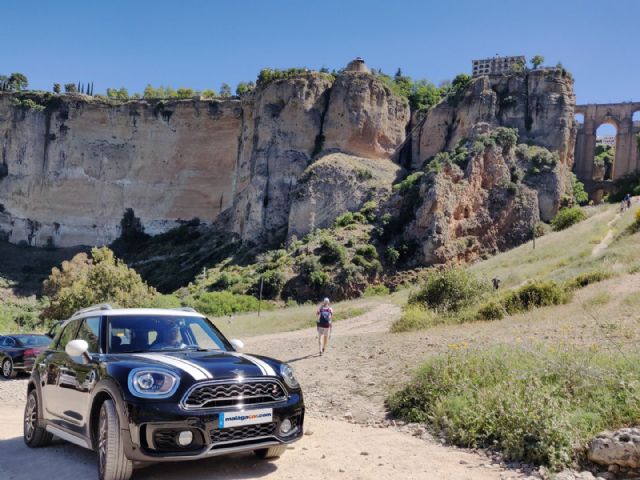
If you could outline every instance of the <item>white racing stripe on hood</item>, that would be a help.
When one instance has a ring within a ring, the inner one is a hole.
[[[227,352],[235,356],[244,359],[252,363],[256,366],[261,370],[262,375],[269,376],[277,376],[275,370],[267,363],[257,358],[250,355],[234,352]]]
[[[188,373],[197,381],[208,379],[212,379],[213,377],[207,370],[194,363],[168,355],[147,353],[148,354],[134,354],[134,356],[145,358],[176,367]]]

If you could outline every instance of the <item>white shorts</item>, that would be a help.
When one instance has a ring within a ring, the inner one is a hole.
[[[331,327],[317,327],[317,331],[319,336],[329,336]]]

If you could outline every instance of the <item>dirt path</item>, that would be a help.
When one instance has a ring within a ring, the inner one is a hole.
[[[605,250],[607,249],[614,239],[614,230],[610,228],[607,233],[605,237],[602,239],[600,243],[593,248],[591,255],[593,257],[597,256]],[[607,225],[610,227],[620,218],[621,214],[617,213],[613,219],[609,221]]]
[[[388,478],[416,479],[495,480],[527,477],[525,473],[508,469],[483,454],[444,446],[430,437],[423,428],[392,423],[385,418],[384,400],[390,387],[411,374],[416,363],[424,357],[426,349],[439,350],[439,346],[430,342],[425,334],[393,335],[388,333],[389,324],[401,313],[399,307],[389,303],[381,303],[365,314],[335,324],[329,352],[321,358],[316,353],[315,329],[246,338],[247,351],[270,354],[292,363],[304,387],[307,408],[306,435],[279,460],[272,462],[259,461],[251,455],[241,454],[191,463],[161,464],[136,471],[134,479],[210,479],[267,478],[276,480],[302,478],[313,480],[338,477],[345,480]],[[96,478],[94,453],[58,440],[53,446],[34,451],[26,448],[22,440],[22,415],[27,379],[22,378],[0,383],[0,478],[10,480],[32,479],[36,471],[55,471],[57,480],[74,480],[80,478]],[[398,347],[403,355],[395,355]]]

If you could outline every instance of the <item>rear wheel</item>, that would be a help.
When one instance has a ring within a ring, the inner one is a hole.
[[[127,480],[131,477],[133,468],[132,461],[125,456],[123,443],[120,434],[119,421],[115,406],[112,400],[106,400],[101,407],[98,425],[98,467],[100,480]]]
[[[6,378],[8,379],[13,378],[17,375],[13,367],[12,361],[8,358],[3,361],[2,366],[2,375]]]
[[[261,449],[255,450],[254,452],[257,457],[263,459],[275,458],[279,457],[284,454],[286,450],[286,446],[282,445],[279,446]]]
[[[43,428],[38,425],[39,416],[38,401],[37,395],[35,390],[32,390],[28,396],[24,414],[23,433],[23,438],[26,445],[33,448],[45,446],[51,442],[52,438],[52,434],[48,432]]]

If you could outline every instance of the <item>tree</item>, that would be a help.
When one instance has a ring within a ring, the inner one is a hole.
[[[535,70],[536,69],[541,65],[544,63],[544,57],[540,55],[535,55],[530,61],[530,62]]]
[[[255,89],[255,85],[253,81],[247,82],[241,82],[243,81],[239,82],[236,88],[236,95],[238,96],[242,96],[248,93],[249,93]]]
[[[57,94],[60,94],[61,92],[61,84],[59,83],[54,83],[53,86],[53,92]]]
[[[217,97],[216,96],[216,92],[212,89],[207,89],[203,91],[202,90],[201,96],[202,98],[206,98],[208,99]]]
[[[64,89],[66,93],[73,93],[77,92],[77,89],[75,83],[68,83],[64,84]]]
[[[8,83],[11,90],[25,90],[28,86],[28,79],[24,74],[15,72],[17,73],[11,73],[8,79]]]
[[[145,306],[150,303],[157,292],[143,281],[139,274],[115,257],[112,251],[106,247],[91,249],[91,259],[84,253],[77,254],[72,260],[63,262],[61,268],[53,268],[50,277],[43,283],[43,292],[50,298],[50,304],[42,311],[41,318],[59,320],[68,318],[77,310],[94,304],[108,302],[124,308]]]
[[[232,95],[231,88],[228,84],[223,82],[221,85],[220,90],[220,96],[226,98],[226,97],[230,97]]]
[[[115,100],[123,101],[127,101],[129,98],[128,90],[124,87],[119,88],[121,89],[117,89],[107,88],[106,92],[108,98]]]
[[[176,96],[179,98],[189,98],[194,97],[195,93],[193,89],[184,87],[180,87],[176,92]]]

